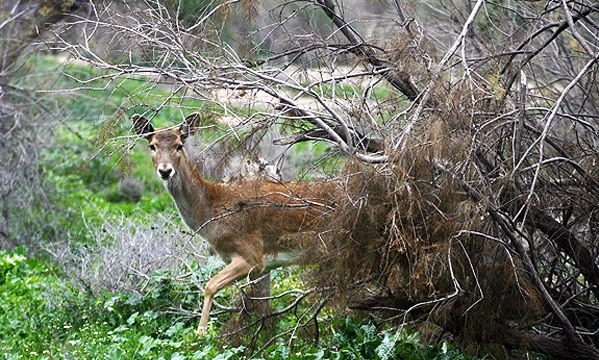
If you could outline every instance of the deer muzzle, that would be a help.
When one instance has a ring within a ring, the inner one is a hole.
[[[166,181],[170,179],[174,176],[175,172],[174,168],[169,164],[160,164],[157,168],[157,173],[161,179]]]

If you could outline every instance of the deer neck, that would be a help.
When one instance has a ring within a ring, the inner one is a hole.
[[[205,236],[205,226],[214,216],[211,205],[211,201],[207,195],[207,189],[210,184],[200,174],[198,170],[188,158],[184,156],[181,160],[179,168],[176,174],[164,184],[173,198],[174,202],[177,207],[184,222],[195,232],[197,231],[200,235]]]

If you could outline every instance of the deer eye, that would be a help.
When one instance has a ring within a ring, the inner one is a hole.
[[[176,150],[179,152],[183,150],[183,145],[179,144],[178,146],[177,144]]]
[[[150,146],[149,144],[149,148],[151,151],[155,151],[156,149],[155,145],[151,144]]]

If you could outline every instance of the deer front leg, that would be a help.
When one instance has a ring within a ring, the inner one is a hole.
[[[200,319],[200,322],[196,332],[199,334],[205,333],[214,296],[220,290],[228,286],[237,280],[249,274],[254,269],[260,272],[262,271],[261,266],[252,265],[242,257],[238,255],[232,257],[231,262],[227,265],[216,275],[209,280],[204,289],[204,301]]]

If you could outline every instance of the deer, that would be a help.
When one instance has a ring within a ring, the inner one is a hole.
[[[199,234],[227,264],[205,284],[203,292],[203,304],[196,333],[201,335],[206,332],[214,296],[222,289],[251,274],[260,274],[274,268],[298,263],[302,249],[317,238],[317,234],[325,229],[328,215],[334,207],[337,186],[331,181],[316,180],[287,182],[269,181],[262,177],[229,183],[213,182],[200,175],[200,165],[193,162],[184,146],[187,140],[201,129],[201,114],[194,113],[184,118],[179,126],[155,129],[146,118],[138,114],[131,116],[135,133],[147,140],[156,173],[170,193],[184,223],[195,233]]]

